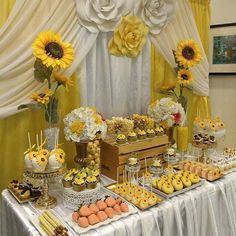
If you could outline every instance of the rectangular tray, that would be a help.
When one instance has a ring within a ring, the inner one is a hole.
[[[206,180],[201,180],[200,182],[191,186],[178,191],[176,191],[171,194],[166,194],[163,192],[155,188],[152,188],[152,190],[155,194],[156,193],[161,196],[167,199],[172,197],[177,196],[180,194],[184,193],[188,191],[196,188],[202,185],[205,181]],[[147,186],[148,189],[151,189],[149,188],[151,187]]]
[[[162,199],[161,200],[160,202],[147,207],[148,208],[143,209],[136,205],[135,205],[118,194],[114,193],[112,190],[114,187],[115,189],[116,183],[111,183],[113,184],[110,184],[103,187],[105,188],[110,192],[116,196],[122,198],[122,199],[130,204],[135,207],[142,211],[147,210],[153,207],[158,205],[159,204],[164,200],[163,197],[153,191],[153,193],[156,193],[154,194],[159,195],[157,196]],[[145,189],[148,190],[150,189]]]
[[[78,234],[80,234],[88,232],[89,230],[93,230],[106,225],[110,224],[110,223],[118,220],[129,216],[130,215],[137,213],[137,211],[136,207],[135,207],[124,199],[125,202],[127,203],[129,208],[129,212],[123,213],[120,215],[116,215],[111,219],[108,218],[108,219],[103,222],[101,222],[97,224],[88,226],[87,228],[83,228],[81,227],[76,223],[72,220],[72,212],[71,214],[66,216],[67,217],[63,217],[63,219],[69,227],[73,230]],[[104,196],[109,195],[113,197],[117,197],[117,194],[114,193],[104,188],[101,188],[101,190],[104,195]]]
[[[40,196],[35,197],[33,197],[23,200],[19,199],[9,187],[8,190],[17,201],[20,205],[21,204],[28,203],[30,201],[34,201],[38,199],[39,197]]]

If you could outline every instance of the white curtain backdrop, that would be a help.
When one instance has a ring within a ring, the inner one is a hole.
[[[29,97],[33,91],[39,91],[43,88],[43,84],[36,82],[33,77],[33,66],[34,60],[31,47],[32,43],[39,32],[50,30],[60,33],[65,41],[71,42],[76,52],[76,57],[71,67],[65,72],[69,76],[80,67],[81,105],[95,106],[108,117],[115,115],[124,115],[136,112],[142,113],[146,110],[150,97],[150,42],[148,41],[142,52],[138,57],[133,59],[110,56],[107,44],[113,33],[105,33],[113,30],[120,20],[121,16],[130,13],[138,14],[150,28],[150,35],[153,42],[163,54],[168,61],[173,65],[172,49],[176,48],[177,40],[188,38],[194,38],[201,45],[191,10],[187,0],[99,0],[95,1],[87,0],[17,0],[15,5],[6,23],[0,30],[0,119],[19,112],[16,108],[21,104],[29,102]],[[203,62],[194,69],[195,76],[194,89],[197,94],[207,96],[209,92],[207,72],[209,67],[205,56]],[[177,1],[177,17],[174,16]],[[173,19],[172,23],[168,23]]]
[[[81,98],[81,103],[86,106],[87,105],[94,106],[107,118],[112,116],[121,115],[119,116],[135,113],[146,113],[150,100],[150,44],[149,39],[141,54],[136,58],[132,59],[124,57],[117,57],[110,55],[107,47],[108,42],[112,35],[112,33],[100,33],[97,39],[96,43],[88,54],[81,67],[80,76]]]

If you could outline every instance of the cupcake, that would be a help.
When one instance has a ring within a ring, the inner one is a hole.
[[[99,170],[93,170],[92,173],[92,175],[96,177],[98,181],[100,178],[100,174]]]
[[[134,167],[138,166],[138,158],[134,157],[130,157],[127,162],[127,165],[130,167]]]
[[[128,141],[131,141],[132,142],[137,140],[137,136],[135,132],[129,132],[127,138],[128,136]]]
[[[73,186],[72,185],[73,175],[72,175],[66,174],[68,175],[65,175],[62,181],[63,185],[65,188],[69,188]]]
[[[73,189],[74,191],[79,192],[84,190],[85,188],[85,183],[84,179],[80,178],[76,178],[72,183]]]
[[[155,136],[155,131],[152,129],[147,129],[146,134],[147,132],[147,137],[151,138]]]
[[[122,144],[126,143],[126,136],[123,134],[118,134],[116,140],[116,141],[118,144]]]
[[[143,130],[139,130],[138,133],[138,138],[141,139],[145,139],[147,135],[145,131]]]
[[[94,176],[88,176],[86,179],[87,188],[89,189],[93,189],[96,188],[97,182],[98,182],[96,177]]]
[[[87,178],[87,175],[85,171],[80,171],[76,176],[76,178],[80,178],[83,179]]]
[[[164,129],[161,127],[157,127],[155,130],[155,132],[157,136],[161,136],[164,135]]]

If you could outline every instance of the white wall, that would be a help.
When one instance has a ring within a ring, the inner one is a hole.
[[[225,143],[227,145],[236,147],[236,75],[231,76],[219,75],[211,75],[210,78],[210,96],[212,107],[212,113],[213,117],[216,116],[220,116],[226,124],[227,132]],[[236,0],[212,0],[212,12],[211,25],[229,23],[236,23]]]

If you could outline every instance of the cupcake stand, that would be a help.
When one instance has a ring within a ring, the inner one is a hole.
[[[48,209],[53,208],[57,205],[57,201],[56,198],[53,197],[48,194],[48,188],[49,190],[48,184],[48,180],[54,178],[61,176],[66,172],[66,168],[65,167],[61,167],[60,169],[44,171],[45,172],[34,172],[30,170],[26,170],[24,173],[24,177],[43,181],[42,189],[42,193],[35,203],[35,207],[39,209]]]

